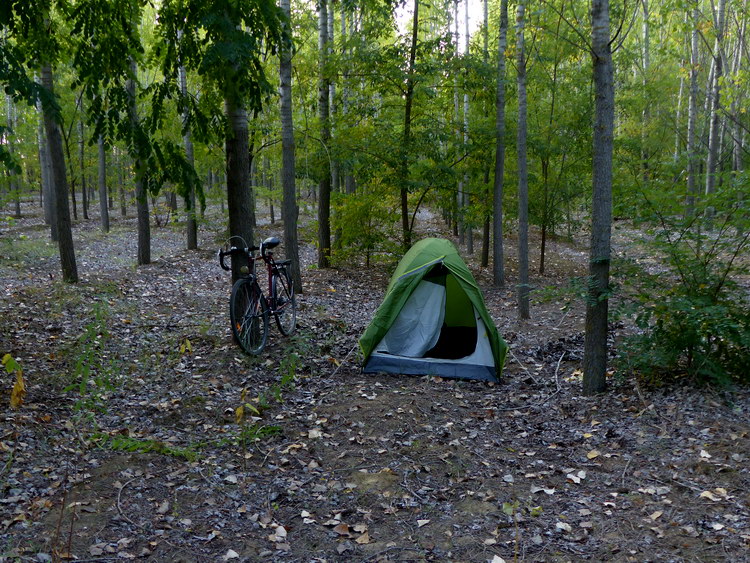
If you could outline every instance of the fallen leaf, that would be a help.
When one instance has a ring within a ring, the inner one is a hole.
[[[169,513],[170,505],[169,501],[166,501],[166,500],[161,503],[157,509],[157,513],[162,515],[167,513],[168,511]]]
[[[350,531],[349,526],[345,523],[340,523],[333,528],[333,531],[340,535],[350,535]]]
[[[655,521],[663,515],[663,511],[655,511],[648,517],[653,521]]]
[[[572,528],[570,524],[563,522],[557,522],[556,524],[556,528],[558,531],[571,532]]]
[[[240,557],[238,553],[235,551],[231,549],[230,548],[222,558],[225,562],[231,559],[236,559]]]
[[[370,543],[370,539],[369,534],[368,535],[367,531],[354,540],[358,544],[366,544]]]
[[[418,527],[420,528],[430,523],[430,520],[428,519],[419,519],[421,520],[417,520]]]
[[[595,449],[587,453],[586,457],[589,459],[593,459],[600,456],[601,455],[599,451]]]

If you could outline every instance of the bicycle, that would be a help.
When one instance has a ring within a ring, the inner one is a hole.
[[[260,246],[247,246],[242,237],[231,237],[227,243],[218,253],[220,266],[225,270],[231,270],[231,266],[225,265],[224,257],[238,255],[247,259],[247,265],[243,265],[241,269],[242,276],[233,284],[230,301],[230,317],[232,333],[235,340],[245,352],[251,355],[257,355],[261,353],[267,342],[271,314],[283,336],[290,336],[296,328],[296,300],[288,268],[291,260],[276,261],[270,251],[282,242],[276,237],[270,237],[264,240]],[[256,274],[256,263],[258,259],[254,252],[259,250],[267,271],[269,296],[264,295]],[[234,246],[230,244],[233,238],[242,242],[242,246]]]

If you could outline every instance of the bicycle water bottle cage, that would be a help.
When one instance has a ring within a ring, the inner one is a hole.
[[[281,242],[279,238],[275,237],[269,237],[262,242],[262,246],[264,249],[269,250],[274,248],[278,246]]]

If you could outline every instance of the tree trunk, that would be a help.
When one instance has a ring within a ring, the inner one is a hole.
[[[517,299],[520,319],[530,319],[529,304],[529,271],[528,248],[528,183],[527,160],[527,107],[525,46],[524,42],[525,6],[523,2],[519,2],[517,10],[516,30],[517,52],[518,111],[517,151],[518,165],[518,276]]]
[[[642,31],[643,50],[642,59],[642,85],[643,91],[646,97],[644,107],[642,111],[641,130],[641,157],[642,179],[644,186],[647,186],[650,179],[649,163],[650,153],[648,145],[648,132],[647,128],[650,121],[650,98],[648,86],[649,82],[650,60],[650,26],[649,17],[650,17],[648,0],[640,0],[643,12]]]
[[[469,95],[467,86],[464,87],[463,108],[463,132],[464,152],[468,151],[469,141]],[[465,9],[464,14],[465,18],[464,39],[464,55],[468,60],[469,54],[469,4],[468,0],[464,0],[464,5]],[[466,237],[467,253],[472,256],[474,251],[473,222],[469,214],[469,221],[465,221],[466,229]],[[468,210],[471,205],[471,188],[469,175],[468,171],[465,171],[463,180],[464,194],[464,207]]]
[[[144,180],[145,170],[144,164],[138,154],[138,148],[134,148],[136,154],[132,155],[134,159],[134,164],[137,218],[138,228],[137,265],[151,264],[150,225],[148,196]],[[126,86],[129,99],[129,107],[131,127],[137,128],[139,118],[137,113],[136,92],[137,69],[135,60],[131,58],[131,77],[128,81]]]
[[[62,138],[58,123],[50,108],[44,108],[44,118],[47,141],[54,180],[54,203],[56,219],[58,244],[63,280],[69,283],[77,283],[78,277],[68,201],[68,188]],[[54,80],[51,65],[46,63],[41,70],[41,77],[42,85],[53,94],[54,91]]]
[[[196,206],[196,196],[194,186],[191,184],[184,198],[187,216],[186,229],[187,249],[194,250],[198,248],[197,231]],[[194,165],[194,152],[190,129],[187,123],[187,112],[183,118],[185,129],[183,136],[183,141],[187,159],[192,168]],[[186,72],[185,67],[181,65],[178,70],[179,74],[180,89],[183,97],[187,96]]]
[[[721,140],[720,130],[721,96],[721,84],[723,76],[723,60],[722,47],[725,8],[726,0],[719,0],[717,15],[715,23],[716,35],[713,56],[714,70],[710,96],[710,115],[708,149],[706,164],[706,173],[705,194],[709,196],[715,192],[717,171],[719,167],[719,148]],[[713,210],[709,208],[707,212],[710,220]]]
[[[226,152],[226,167],[227,199],[229,218],[229,233],[231,237],[239,237],[249,246],[253,246],[253,229],[251,219],[250,173],[248,160],[249,150],[249,142],[247,113],[244,107],[233,100],[226,98],[225,103],[225,111],[230,130],[225,142]],[[247,263],[240,256],[232,256],[232,277],[235,282],[241,275],[240,268]],[[241,241],[234,239],[233,244],[238,245]]]
[[[319,20],[319,75],[318,98],[321,133],[321,141],[324,147],[323,159],[324,163],[319,182],[318,217],[318,267],[327,268],[330,264],[331,241],[330,218],[331,170],[328,156],[330,143],[329,100],[329,80],[327,74],[328,27],[327,0],[318,0]]]
[[[98,186],[99,196],[100,222],[102,231],[106,233],[110,231],[110,222],[108,204],[108,199],[106,177],[106,156],[104,140],[100,134],[97,145],[98,151]]]
[[[501,0],[500,23],[498,41],[498,59],[496,105],[496,130],[495,165],[493,191],[493,282],[496,287],[503,287],[505,283],[504,270],[503,233],[503,195],[505,144],[505,55],[507,44],[507,33],[508,21],[507,14],[508,0]]]
[[[414,93],[414,71],[417,47],[419,22],[419,0],[414,0],[414,7],[412,27],[412,33],[406,84],[403,135],[401,166],[401,172],[402,186],[400,190],[401,215],[402,221],[403,247],[406,252],[411,246],[411,229],[409,223],[408,200],[408,187],[410,182],[409,165],[409,154],[411,142],[411,117]]]
[[[490,229],[490,215],[486,212],[483,223],[481,263],[481,267],[487,267],[489,263]],[[487,68],[489,64],[488,37],[489,22],[488,9],[488,0],[483,0],[483,26],[482,30],[483,38],[483,63]],[[484,191],[485,197],[489,195],[490,162],[488,158],[485,163],[484,176],[484,182],[485,186]],[[487,99],[483,102],[485,122],[488,120],[488,116]]]
[[[10,134],[6,136],[7,145],[6,145],[8,153],[12,157],[14,153],[14,146],[13,139],[17,134],[16,130],[17,124],[15,118],[15,109],[11,95],[6,95],[7,113],[7,121]],[[21,198],[20,189],[19,174],[13,169],[8,169],[9,185],[9,192],[15,203],[15,218],[21,218],[20,196]]]
[[[280,54],[280,113],[282,133],[282,168],[281,172],[282,192],[282,203],[284,222],[284,241],[286,256],[291,261],[290,272],[295,292],[302,293],[301,271],[299,261],[299,250],[297,224],[299,212],[296,197],[295,172],[295,143],[293,123],[292,73],[291,26],[285,23],[290,43],[283,45]],[[291,18],[290,9],[290,0],[280,0],[280,5],[287,18]]]
[[[40,118],[38,132],[38,137],[40,169],[42,184],[42,195],[45,223],[50,226],[50,236],[52,241],[57,241],[55,213],[53,177],[51,170],[51,165],[48,146],[45,129],[44,112],[42,106],[41,101],[37,101],[37,108]]]
[[[589,277],[589,293],[587,302],[583,370],[583,393],[589,395],[606,390],[609,273],[611,250],[613,132],[614,126],[614,87],[609,22],[609,0],[592,0],[591,16],[592,28],[592,51],[595,98],[595,117],[593,137],[592,217]]]
[[[87,189],[85,163],[85,140],[84,136],[85,132],[83,120],[82,118],[79,122],[79,159],[80,163],[81,185],[82,207],[82,212],[84,220],[89,220],[88,208],[89,206]]]
[[[465,242],[464,199],[464,194],[463,175],[457,181],[457,188],[455,201],[456,215],[456,221],[454,225],[454,235],[458,236],[459,245],[463,246]],[[454,118],[456,143],[460,150],[463,151],[461,126],[459,124],[461,120],[459,94],[460,87],[459,82],[459,73],[457,72],[454,77]],[[460,55],[460,44],[458,13],[458,0],[453,0],[454,4],[454,20],[455,30],[454,34],[455,44],[455,56],[457,60]]]
[[[694,7],[692,11],[692,24],[691,39],[690,82],[688,108],[688,118],[686,148],[688,157],[687,176],[687,194],[685,215],[692,218],[695,208],[695,199],[698,193],[697,184],[697,178],[699,166],[696,139],[698,90],[698,73],[699,55],[698,51],[699,31],[698,27],[700,15],[698,0],[694,0]]]

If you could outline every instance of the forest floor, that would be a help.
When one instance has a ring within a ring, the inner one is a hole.
[[[313,246],[303,242],[304,294],[299,296],[298,330],[286,339],[272,326],[267,349],[258,358],[245,357],[230,338],[227,308],[230,285],[214,256],[222,241],[217,221],[203,225],[199,251],[185,251],[181,227],[153,228],[153,264],[135,269],[134,220],[115,218],[112,233],[101,235],[96,220],[76,224],[74,233],[81,283],[69,286],[59,281],[59,263],[37,211],[30,209],[26,218],[0,229],[0,354],[11,353],[22,366],[28,394],[18,411],[6,406],[14,376],[4,375],[0,435],[0,561],[80,560],[225,561],[750,561],[750,393],[743,389],[722,393],[693,389],[643,390],[630,378],[611,378],[609,392],[595,397],[580,396],[583,307],[564,298],[568,278],[585,273],[586,248],[555,241],[548,250],[547,275],[532,279],[538,288],[530,322],[516,320],[512,265],[507,290],[492,289],[490,272],[469,259],[491,314],[511,350],[500,384],[361,373],[356,343],[380,301],[394,264],[316,270]],[[270,225],[266,214],[257,230],[259,237],[282,234],[281,224]],[[421,233],[446,236],[441,225],[425,219]],[[234,410],[245,402],[253,406],[238,425]],[[615,343],[625,329],[617,326]]]

